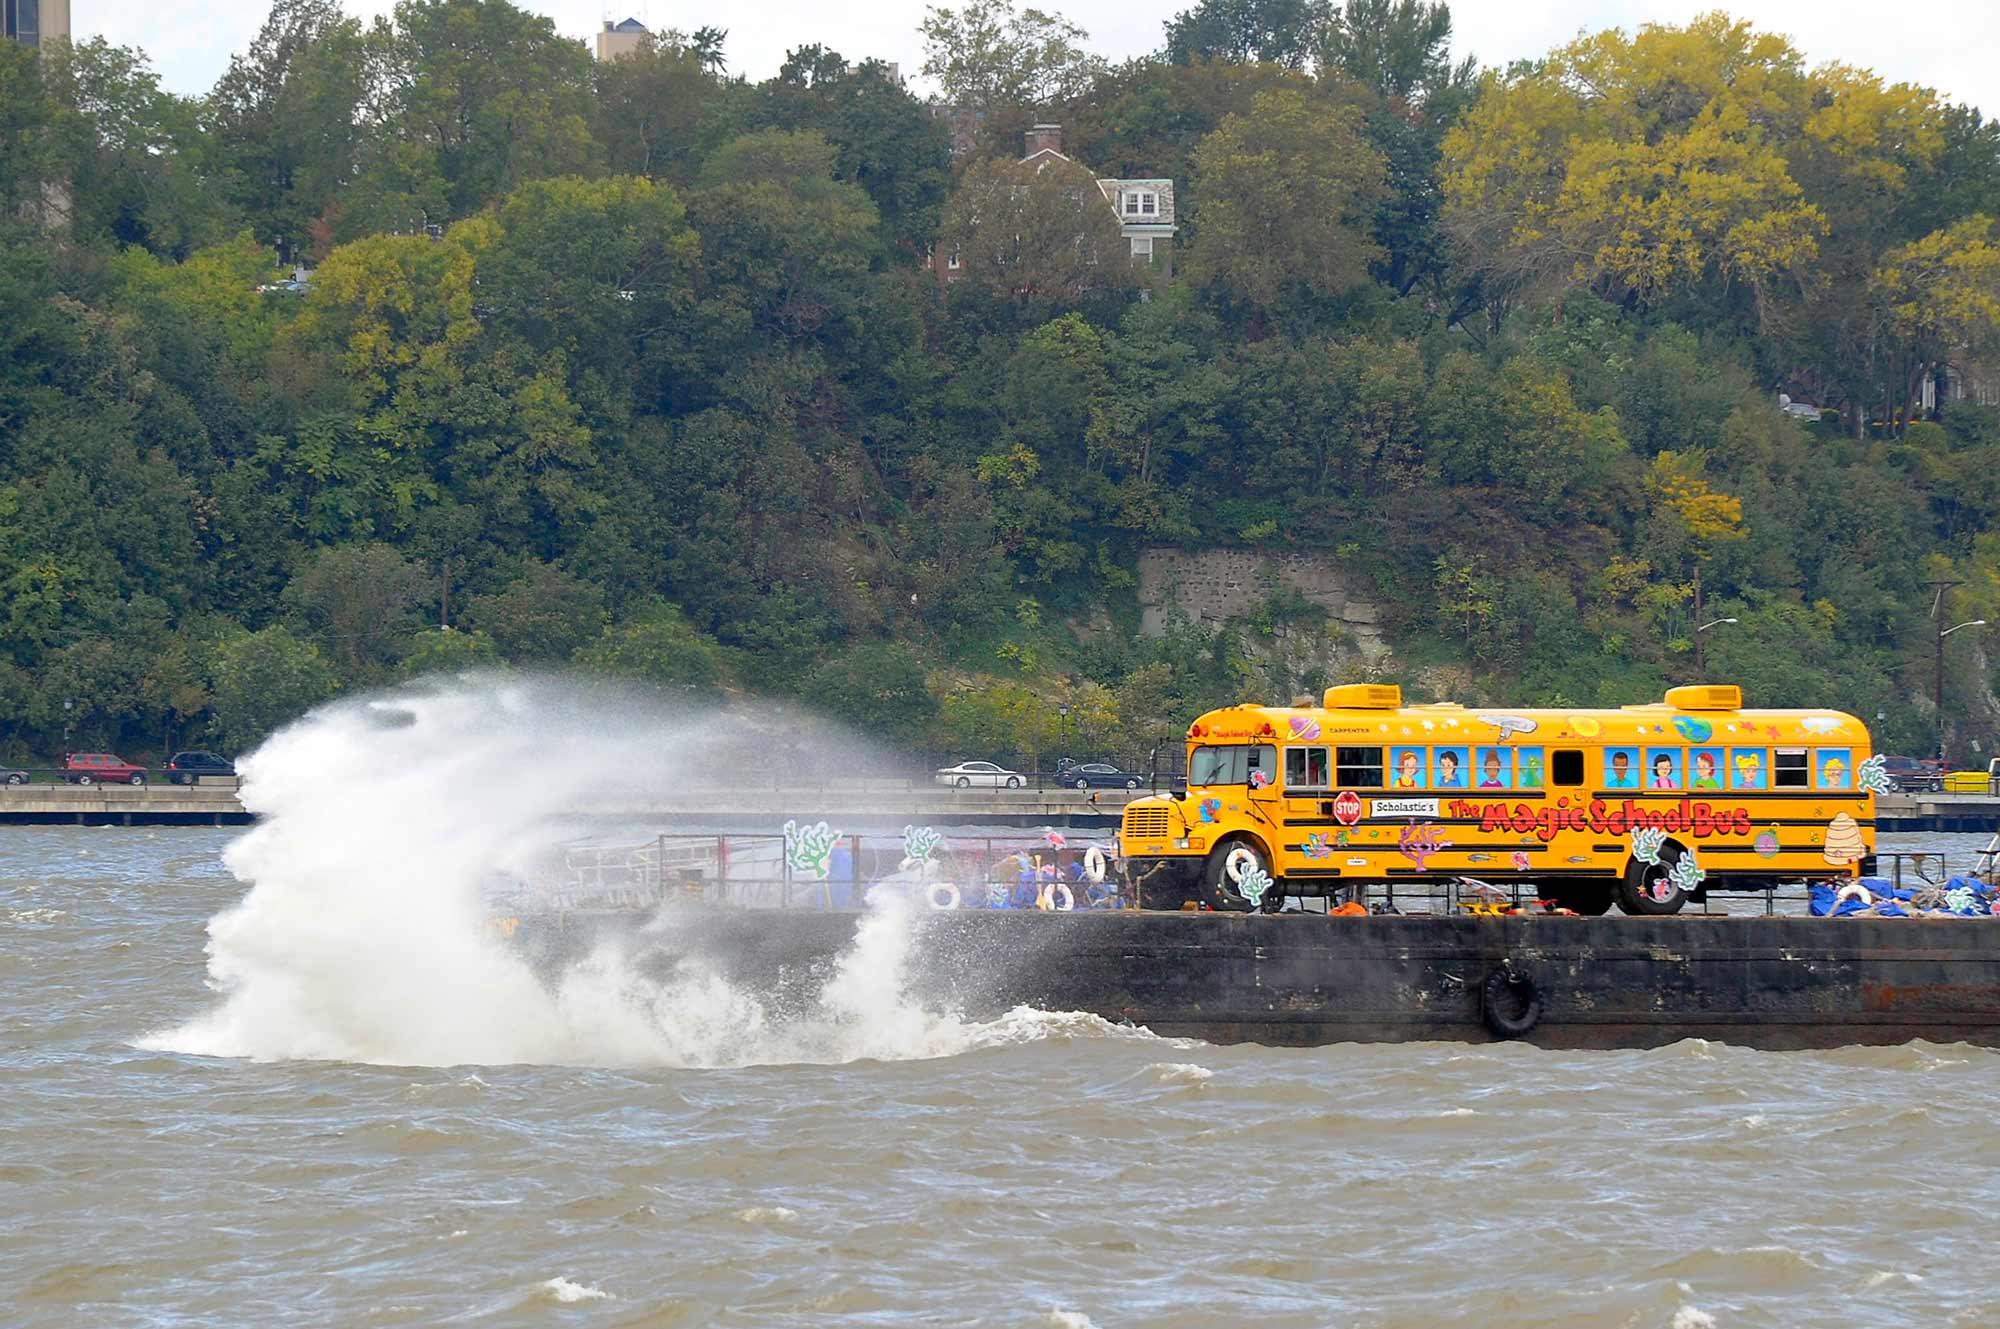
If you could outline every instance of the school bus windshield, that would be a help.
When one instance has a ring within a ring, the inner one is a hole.
[[[1188,782],[1194,786],[1235,785],[1251,784],[1256,776],[1262,775],[1255,783],[1268,784],[1273,780],[1276,766],[1276,749],[1269,745],[1198,746],[1190,756]]]

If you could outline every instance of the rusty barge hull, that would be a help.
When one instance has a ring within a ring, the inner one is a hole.
[[[1420,1040],[1488,1041],[1508,1035],[1548,1047],[1645,1047],[1693,1037],[1774,1049],[1932,1041],[2000,1045],[2000,919],[1841,919],[1703,916],[1640,918],[1382,916],[1350,919],[1213,913],[942,911],[920,915],[905,972],[909,996],[928,1005],[986,1019],[1017,1005],[1088,1012],[1171,1036],[1277,1045]],[[667,914],[634,931],[635,918],[524,922],[520,940],[547,958],[593,943],[599,930],[618,930],[648,968],[704,965],[755,991],[808,1000],[852,945],[860,913],[695,909]],[[1495,1021],[1489,979],[1502,969],[1526,981],[1539,1008],[1531,1028],[1517,1035],[1496,1030],[1523,1013],[1518,1006]]]

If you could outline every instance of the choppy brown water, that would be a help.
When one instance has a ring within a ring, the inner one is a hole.
[[[394,1066],[198,1056],[140,1046],[208,1011],[204,925],[243,894],[218,859],[232,832],[19,829],[0,837],[0,1323],[15,1325],[926,1325],[1587,1326],[2000,1325],[1991,1249],[2000,1164],[1990,1106],[2000,1098],[2000,1054],[1951,1045],[1776,1055],[1696,1042],[1645,1052],[1569,1053],[1431,1044],[1279,1050],[1165,1040],[1072,1014],[1023,1012],[917,1046],[942,1056],[710,1069],[521,1065]]]

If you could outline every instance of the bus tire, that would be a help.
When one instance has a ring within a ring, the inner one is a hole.
[[[1542,999],[1532,978],[1508,966],[1502,966],[1489,973],[1482,987],[1482,1016],[1488,1028],[1498,1039],[1513,1039],[1523,1037],[1537,1026],[1542,1013]]]
[[[1618,904],[1627,915],[1643,916],[1669,915],[1679,912],[1688,901],[1688,894],[1668,880],[1670,872],[1685,851],[1677,842],[1668,839],[1659,847],[1658,862],[1650,864],[1631,859],[1619,885]]]
[[[1203,900],[1212,910],[1250,912],[1256,907],[1237,891],[1237,881],[1251,862],[1269,874],[1271,867],[1270,858],[1253,839],[1236,835],[1217,844],[1207,858],[1202,879]]]

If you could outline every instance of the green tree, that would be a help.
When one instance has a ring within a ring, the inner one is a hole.
[[[995,159],[969,165],[947,207],[938,242],[939,251],[959,257],[962,274],[960,286],[1007,305],[1031,318],[1094,302],[1122,302],[1138,284],[1120,224],[1091,174],[1068,162],[1021,163]]]
[[[891,745],[909,745],[921,741],[930,731],[938,712],[937,702],[928,687],[923,665],[908,648],[896,643],[862,643],[821,664],[807,678],[804,696],[816,707],[848,725],[865,738]]]
[[[606,622],[606,598],[601,588],[558,568],[534,560],[500,591],[474,598],[466,607],[465,618],[476,630],[490,637],[509,660],[536,662],[568,660],[581,645],[601,634]]]
[[[382,41],[344,12],[337,0],[278,0],[248,50],[235,55],[207,101],[210,120],[208,155],[232,200],[266,243],[275,245],[284,260],[298,259],[323,248],[341,207],[341,191],[352,176],[362,137],[362,113],[372,97]]]
[[[759,117],[777,129],[822,133],[836,149],[835,176],[864,189],[878,210],[886,241],[908,255],[923,255],[935,235],[951,182],[951,140],[944,123],[891,76],[887,67],[875,61],[851,67],[838,54],[815,45],[792,49],[776,77],[759,86]]]
[[[867,277],[878,251],[878,213],[863,189],[836,179],[837,151],[818,134],[765,131],[740,137],[720,149],[703,168],[699,187],[690,198],[690,216],[702,242],[705,279],[717,305],[709,312],[727,322],[741,315],[755,331],[790,339],[819,335],[853,335]]]
[[[1082,45],[1089,33],[1060,17],[1032,8],[1016,11],[1012,0],[967,0],[957,9],[929,6],[918,28],[926,43],[922,75],[937,80],[945,104],[992,114],[1014,108],[1043,107],[1080,97],[1102,65]]]
[[[407,229],[466,216],[525,181],[544,176],[583,173],[592,163],[594,148],[590,135],[591,63],[582,45],[559,34],[550,19],[524,12],[505,0],[399,0],[385,59],[381,133],[368,141],[354,207],[342,222],[344,234],[359,234],[364,228]]]
[[[212,665],[212,708],[217,738],[227,751],[249,751],[271,733],[333,696],[338,686],[334,671],[312,643],[299,640],[280,625],[227,639],[215,647]]]
[[[1360,135],[1360,115],[1348,108],[1316,104],[1298,92],[1259,93],[1248,116],[1229,116],[1194,153],[1195,240],[1187,259],[1189,277],[1255,309],[1269,311],[1288,299],[1334,297],[1367,278],[1369,264],[1380,255],[1367,230],[1383,192],[1383,163]]]
[[[669,606],[656,606],[631,621],[607,628],[598,638],[578,649],[574,661],[582,668],[603,675],[630,680],[673,695],[708,696],[720,692],[732,675],[726,653],[712,640],[689,625],[679,611]]]
[[[499,664],[501,655],[494,641],[483,632],[434,628],[414,633],[407,640],[398,666],[401,673],[410,677],[439,673],[453,673]]]
[[[1409,109],[1470,85],[1476,65],[1470,57],[1454,66],[1449,55],[1452,22],[1449,5],[1431,0],[1347,0],[1319,30],[1323,38],[1319,55],[1324,66],[1369,87],[1393,107]]]
[[[596,96],[592,112],[593,138],[604,150],[608,169],[615,174],[641,175],[683,187],[691,183],[705,157],[746,127],[741,122],[748,108],[748,91],[739,83],[718,78],[700,51],[675,33],[644,38],[637,49],[595,66]]]
[[[331,546],[315,553],[285,587],[284,600],[304,625],[343,664],[348,679],[364,679],[396,658],[398,641],[416,625],[416,607],[428,586],[428,578],[395,549],[382,543]]]
[[[1164,56],[1176,65],[1198,61],[1264,62],[1299,69],[1315,56],[1337,11],[1327,0],[1201,0],[1194,8],[1180,13],[1167,23]]]
[[[78,236],[119,245],[137,245],[178,257],[228,232],[229,220],[195,168],[200,116],[196,104],[163,91],[144,54],[94,37],[79,43],[54,42],[43,53],[45,86],[61,111],[57,136],[73,225]]]

